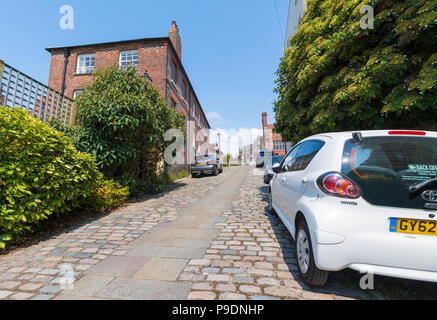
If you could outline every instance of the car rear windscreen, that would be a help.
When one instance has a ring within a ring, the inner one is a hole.
[[[343,155],[342,172],[358,185],[361,189],[363,198],[373,205],[409,208],[423,209],[425,202],[421,195],[410,200],[409,186],[437,177],[437,138],[400,136],[382,136],[380,137],[368,137],[363,139],[363,143],[359,144],[352,139],[346,142]]]
[[[199,162],[204,162],[209,160],[213,160],[215,159],[214,155],[199,155],[197,156],[196,157],[196,161]]]

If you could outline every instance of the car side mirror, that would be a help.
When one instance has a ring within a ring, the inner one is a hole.
[[[272,166],[272,170],[276,173],[280,173],[281,172],[281,168],[279,163],[277,163]]]

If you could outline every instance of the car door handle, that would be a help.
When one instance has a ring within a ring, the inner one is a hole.
[[[308,180],[307,177],[305,177],[302,179],[302,183],[305,184],[306,184]]]

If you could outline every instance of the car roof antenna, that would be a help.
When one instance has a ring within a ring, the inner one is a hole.
[[[352,134],[354,141],[358,144],[362,144],[363,142],[363,137],[361,132],[355,132]]]

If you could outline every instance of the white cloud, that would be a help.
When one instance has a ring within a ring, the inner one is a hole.
[[[218,143],[218,133],[222,134],[220,140],[221,149],[224,154],[230,153],[233,157],[238,156],[239,149],[245,146],[252,144],[256,140],[258,136],[262,136],[262,130],[254,128],[240,128],[236,129],[216,129],[210,131],[210,143]]]
[[[213,121],[218,121],[223,120],[222,116],[219,113],[215,112],[209,112],[207,115],[207,119]]]

